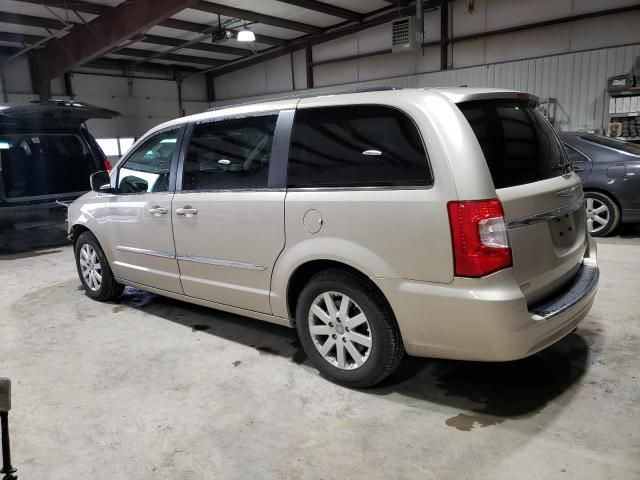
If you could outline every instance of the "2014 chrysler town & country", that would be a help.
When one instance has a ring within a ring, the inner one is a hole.
[[[587,233],[582,188],[553,129],[535,109],[536,98],[525,93],[490,89],[455,88],[447,89],[373,91],[292,99],[225,108],[167,122],[145,134],[107,177],[105,172],[92,175],[92,191],[74,202],[69,211],[69,228],[80,278],[89,297],[104,301],[116,297],[126,285],[295,328],[311,362],[327,377],[346,386],[365,387],[379,382],[394,370],[406,351],[409,355],[501,362],[528,356],[566,336],[586,316],[594,300],[598,279],[595,244]]]

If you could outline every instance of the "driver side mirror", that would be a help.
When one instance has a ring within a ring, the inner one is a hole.
[[[93,173],[90,177],[90,183],[92,191],[100,193],[111,193],[114,191],[111,187],[109,174],[105,171],[100,171]]]

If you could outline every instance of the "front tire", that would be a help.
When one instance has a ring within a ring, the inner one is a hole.
[[[599,237],[606,236],[614,232],[618,226],[620,221],[620,211],[617,205],[613,199],[607,195],[599,192],[585,192],[585,206],[587,218],[587,227],[590,234],[595,237]]]
[[[112,300],[121,295],[124,290],[124,286],[116,282],[106,257],[95,236],[89,232],[83,232],[78,238],[75,244],[75,250],[76,264],[79,277],[87,295],[96,300],[104,302]]]
[[[306,355],[323,376],[341,385],[357,388],[365,388],[376,384],[391,374],[398,366],[404,355],[404,349],[399,331],[391,310],[380,293],[369,284],[358,276],[342,270],[327,270],[314,275],[303,289],[298,299],[296,311],[296,328]]]

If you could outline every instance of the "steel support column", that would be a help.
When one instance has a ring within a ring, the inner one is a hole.
[[[449,6],[447,0],[442,0],[440,8],[441,14],[441,36],[440,46],[441,52],[440,56],[441,60],[441,70],[445,70],[448,69],[449,63],[448,59],[449,39]]]
[[[313,68],[312,46],[308,44],[305,48],[306,70],[306,88],[314,88]]]

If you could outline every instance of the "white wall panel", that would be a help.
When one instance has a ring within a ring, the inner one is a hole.
[[[640,11],[636,11],[623,14],[583,20],[572,23],[571,44],[571,51],[576,51],[597,48],[601,48],[606,46],[627,44],[637,42],[640,31]]]
[[[206,102],[207,98],[205,81],[203,76],[194,76],[188,78],[183,81],[182,89],[183,101],[187,101]],[[174,83],[175,86],[175,82],[170,82]]]
[[[524,52],[527,57],[534,57],[561,53],[570,51],[571,30],[565,25],[557,25],[553,26],[485,38],[485,59],[486,63],[493,63],[513,60],[522,58]],[[458,66],[454,56],[454,66]]]
[[[473,12],[468,12],[468,2],[453,2],[451,7],[453,28],[453,32],[454,36],[460,36],[478,33],[486,31],[486,22],[487,0],[476,0]],[[437,18],[439,23],[439,12],[433,12]]]
[[[266,72],[266,78],[267,92],[281,92],[293,89],[291,64],[289,55],[285,55],[275,59],[265,62]]]
[[[252,95],[261,94],[267,92],[266,68],[264,63],[260,63],[229,74],[214,78],[216,98],[235,98],[247,95]]]
[[[360,32],[356,35],[357,45],[356,53],[361,54],[391,49],[391,23],[388,23]]]
[[[607,77],[630,71],[633,59],[640,54],[640,44],[631,45],[500,63],[443,71],[348,83],[318,88],[309,91],[328,92],[358,87],[395,86],[406,88],[416,88],[466,85],[473,87],[507,88],[525,91],[535,94],[542,98],[557,98],[556,127],[563,130],[601,129],[606,119],[608,109],[605,91]],[[315,70],[325,69],[325,75],[330,76],[329,68],[348,67],[348,63],[324,65]],[[276,97],[275,95],[264,95],[250,98],[245,97],[242,101],[261,101]],[[235,99],[216,102],[217,107],[235,103]],[[344,68],[331,73],[338,77]],[[297,92],[290,92],[291,96],[295,96]]]
[[[572,13],[572,8],[573,0],[488,0],[486,7],[486,29],[490,31],[520,25],[524,23],[533,23],[563,17],[569,17]],[[468,2],[456,2],[464,4]],[[602,4],[600,10],[604,9]]]
[[[456,43],[450,48],[449,61],[453,61],[453,64],[457,67],[474,66],[487,63],[486,58],[485,39],[477,39]],[[439,59],[440,52],[438,47],[437,51],[438,61],[438,68],[440,64]]]
[[[353,62],[346,62],[323,65],[315,67],[313,71],[314,77],[314,85],[319,86],[341,84],[356,82],[358,81],[358,65],[357,60]]]
[[[306,88],[307,75],[306,74],[306,52],[303,50],[298,50],[292,53],[294,70],[294,78],[295,84],[293,88],[298,89]]]
[[[440,14],[438,10],[424,12],[424,41],[427,42],[435,41],[440,39]]]
[[[581,51],[640,42],[640,11],[595,18],[456,43],[452,46],[449,61],[454,69]],[[516,0],[476,0],[474,12],[469,13],[467,0],[457,0],[451,4],[452,14],[452,35],[458,36],[488,31],[605,9],[631,5],[637,2],[625,0],[538,0],[534,1]],[[377,56],[370,59],[359,59],[314,67],[314,86],[321,87],[408,75],[414,72],[432,72],[440,69],[439,47],[432,47],[420,52]],[[389,23],[313,47],[313,60],[317,62],[385,50],[391,47]],[[271,84],[261,77],[268,74],[255,66],[216,79],[216,98],[222,100],[264,94],[275,91]],[[527,85],[543,81],[540,75],[545,66],[535,62],[518,71],[514,70],[512,81]],[[439,11],[425,12],[425,41],[439,39],[440,23]],[[298,52],[293,66],[297,89],[306,84],[297,81],[305,74],[304,52]],[[629,65],[629,58],[620,57],[615,60],[617,66]],[[544,81],[551,84],[554,73],[550,71]]]
[[[357,54],[358,52],[358,40],[356,35],[350,35],[317,45],[312,47],[312,56],[314,62],[344,57]]]
[[[416,62],[416,72],[434,71],[439,69],[440,65],[440,47],[426,47],[417,55]]]
[[[128,80],[122,77],[113,77],[89,75],[72,75],[74,93],[81,96],[86,95],[119,96],[128,96],[129,93]]]
[[[4,78],[7,92],[16,93],[31,93],[31,85],[29,67],[27,59],[20,58],[11,62],[4,66]]]

